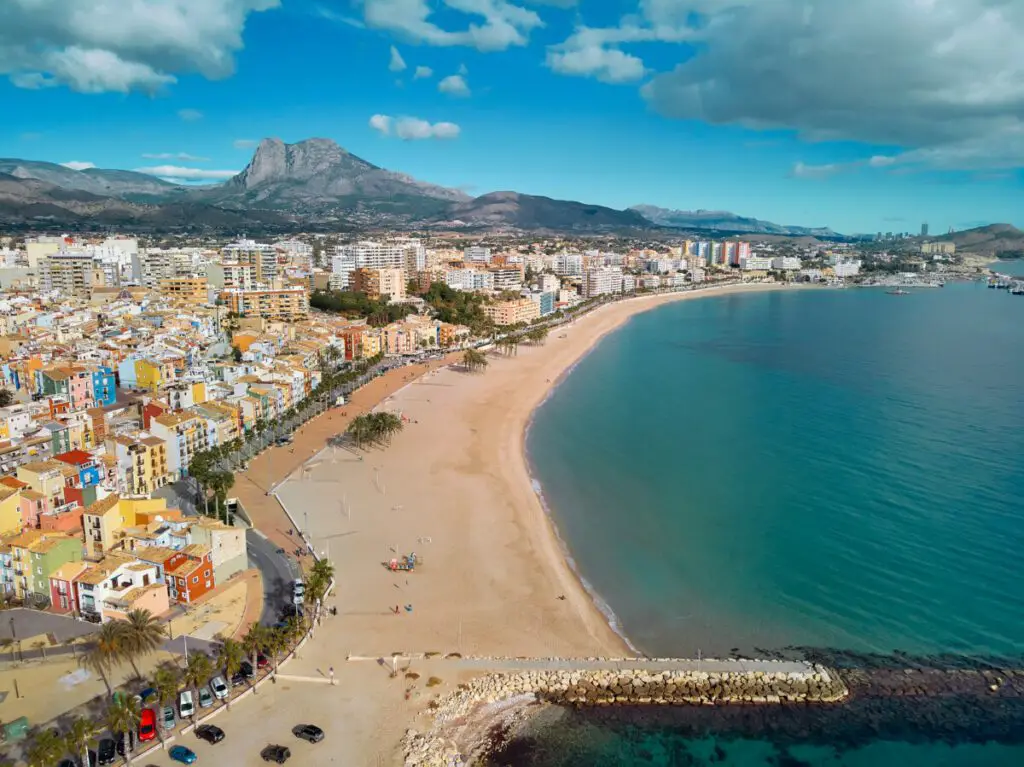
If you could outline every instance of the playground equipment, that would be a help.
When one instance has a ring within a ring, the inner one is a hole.
[[[422,560],[417,556],[415,552],[397,558],[393,558],[389,561],[384,563],[386,568],[393,572],[410,571],[415,570],[416,565],[422,563]]]

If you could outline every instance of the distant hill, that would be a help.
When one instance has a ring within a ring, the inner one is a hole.
[[[559,231],[595,232],[651,229],[651,222],[638,213],[630,210],[622,211],[595,205],[503,191],[486,194],[471,200],[453,205],[447,211],[448,220],[444,223],[452,226],[489,227]]]
[[[98,195],[124,198],[130,196],[149,196],[160,198],[177,195],[182,196],[188,193],[188,189],[147,174],[130,171],[91,168],[79,171],[54,163],[5,158],[0,158],[0,173],[17,178],[43,181],[66,189],[83,191]]]
[[[954,242],[959,252],[1005,258],[1024,258],[1024,232],[1011,224],[999,223],[934,237],[924,238],[921,240]]]
[[[796,226],[785,226],[753,218],[739,216],[730,212],[702,210],[690,211],[673,210],[642,204],[633,206],[629,210],[638,212],[651,222],[661,226],[683,229],[736,233],[767,234],[790,236],[834,237],[838,234],[828,228],[812,228]]]

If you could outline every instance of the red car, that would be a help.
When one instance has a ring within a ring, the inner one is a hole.
[[[265,668],[269,665],[269,661],[266,655],[260,652],[257,656],[257,668],[261,669]]]
[[[156,712],[151,708],[143,708],[141,714],[139,728],[139,742],[150,741],[156,737]]]

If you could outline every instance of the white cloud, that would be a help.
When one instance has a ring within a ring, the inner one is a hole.
[[[407,67],[406,63],[399,52],[396,47],[392,45],[390,49],[390,56],[389,71],[396,72],[404,71]]]
[[[390,135],[393,120],[390,116],[379,114],[374,114],[369,121],[369,126],[383,135]]]
[[[233,148],[240,150],[246,150],[255,148],[260,143],[256,140],[250,139],[236,139],[233,143]]]
[[[59,163],[63,166],[72,170],[80,171],[97,167],[93,164],[95,163],[78,161],[67,161],[69,162]]]
[[[184,152],[176,153],[147,153],[142,155],[143,159],[158,160],[174,160],[184,162],[206,162],[210,158],[192,155]]]
[[[182,180],[221,180],[230,178],[240,172],[236,170],[211,170],[169,165],[161,165],[163,166],[136,168],[135,172],[148,174],[160,177]]]
[[[853,164],[831,164],[811,165],[800,162],[796,162],[791,171],[791,175],[796,178],[809,179],[817,179],[824,178],[836,174],[853,167]]]
[[[643,61],[637,57],[617,49],[593,45],[585,47],[563,50],[549,49],[546,58],[546,65],[559,74],[594,77],[605,83],[623,83],[636,81],[644,77],[646,71]]]
[[[414,77],[413,79],[422,79],[429,78],[433,76],[433,71],[430,67],[424,66],[417,66],[415,70]]]
[[[180,119],[187,122],[193,122],[201,120],[203,117],[203,113],[195,109],[187,108],[178,110],[177,114]]]
[[[459,126],[450,122],[440,122],[434,123],[414,117],[405,117],[393,118],[387,115],[377,114],[370,117],[369,126],[383,135],[394,135],[403,140],[450,139],[456,139],[460,134],[461,130]]]
[[[229,76],[234,70],[234,54],[243,48],[242,33],[248,14],[277,7],[280,0],[133,0],[124,3],[107,0],[4,0],[0,12],[0,75],[7,75],[15,87],[28,88],[63,86],[85,93],[144,91],[155,92],[176,82],[176,74],[195,73],[213,79]]]
[[[434,11],[427,0],[362,0],[365,24],[370,28],[387,30],[415,42],[438,46],[467,46],[482,51],[498,51],[527,44],[530,32],[544,25],[535,12],[505,0],[442,0],[446,14],[456,12],[474,18],[465,23],[465,28],[454,30],[445,29],[429,19]]]
[[[464,78],[460,75],[452,75],[442,79],[438,85],[438,90],[443,93],[458,97],[467,97],[471,95],[470,89]]]
[[[456,73],[462,76],[468,76],[468,69],[464,63],[461,63]]]
[[[860,0],[854,4],[821,0],[683,0],[641,0],[642,25],[647,29],[674,29],[697,44],[672,71],[657,75],[641,91],[650,104],[665,116],[760,129],[791,129],[809,141],[850,140],[878,147],[905,147],[865,158],[868,166],[878,169],[889,166],[967,170],[1024,167],[1024,47],[1018,43],[1024,34],[1024,3],[1007,0]]]

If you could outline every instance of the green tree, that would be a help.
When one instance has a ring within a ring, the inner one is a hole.
[[[122,653],[131,663],[137,675],[141,677],[133,659],[151,654],[161,647],[166,639],[167,635],[165,626],[152,615],[147,609],[135,609],[128,612],[121,628],[119,642]]]
[[[131,754],[132,736],[137,730],[141,716],[141,705],[134,696],[120,695],[113,700],[106,713],[105,723],[111,732],[117,734],[123,734],[125,739],[125,757],[127,765],[131,765]]]
[[[232,357],[233,361],[237,364],[243,362],[243,353],[241,349],[236,345],[232,345]]]
[[[488,361],[486,355],[478,350],[474,349],[467,349],[463,355],[463,366],[471,372],[483,371],[488,365]]]
[[[89,749],[99,731],[98,725],[93,721],[80,717],[75,717],[68,725],[63,738],[64,751],[78,755],[81,765],[89,765],[88,755]]]
[[[62,739],[53,728],[45,728],[36,733],[26,751],[27,760],[30,767],[48,767],[65,753],[65,745]]]
[[[171,704],[177,695],[182,679],[182,675],[180,669],[172,663],[167,663],[161,665],[156,671],[152,681],[153,687],[157,692],[158,702],[162,707]]]
[[[229,679],[239,671],[245,658],[245,653],[241,644],[233,639],[228,638],[223,640],[219,649],[216,662],[218,667],[224,669],[225,673]],[[230,708],[230,693],[227,699],[227,707]]]
[[[84,667],[99,674],[107,689],[108,695],[112,694],[110,682],[110,675],[114,667],[123,660],[121,636],[124,627],[118,622],[112,621],[101,625],[99,631],[93,635],[79,661]]]
[[[213,675],[214,666],[209,656],[201,652],[196,652],[190,655],[184,673],[184,681],[187,688],[194,688],[198,689],[207,683]]]
[[[257,621],[252,623],[242,640],[241,645],[245,653],[249,656],[251,664],[254,670],[258,667],[257,660],[257,655],[265,648],[268,643],[271,630]]]
[[[273,669],[276,674],[278,667],[279,657],[288,650],[290,643],[286,625],[285,627],[273,629],[270,633],[267,648],[271,655]]]
[[[2,388],[0,391],[0,407],[7,407],[13,402],[14,398],[14,394],[10,390],[6,388]]]

